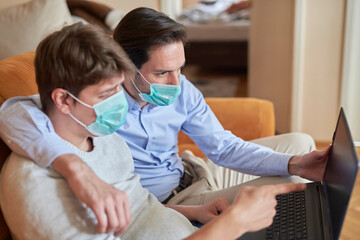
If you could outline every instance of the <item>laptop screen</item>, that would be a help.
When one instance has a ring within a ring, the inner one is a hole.
[[[358,161],[356,152],[354,147],[353,142],[343,109],[341,107],[336,128],[333,137],[332,147],[330,151],[323,181],[325,188],[325,194],[327,195],[328,207],[330,218],[332,235],[335,240],[339,238],[340,233],[350,198],[354,183],[355,183],[358,167]]]

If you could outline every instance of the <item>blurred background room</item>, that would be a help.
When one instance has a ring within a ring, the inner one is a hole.
[[[130,1],[112,0],[90,0],[106,7],[98,10],[97,17],[74,9],[76,5],[91,1],[67,1],[74,22],[85,19],[102,22],[110,33],[124,14],[137,7],[149,7],[165,13],[185,25],[190,43],[186,47],[186,65],[182,72],[203,92],[205,97],[256,97],[270,100],[274,103],[276,118],[276,133],[283,133],[297,131],[309,133],[320,144],[330,143],[340,106],[344,107],[354,139],[360,141],[360,77],[359,63],[360,59],[360,1],[354,0],[243,0],[244,7],[237,11],[225,11],[231,4],[240,0],[134,0]],[[1,54],[9,40],[21,44],[17,26],[9,26],[7,15],[10,9],[29,2],[29,0],[0,0],[0,31],[2,35],[0,44],[0,57],[3,58],[23,52],[33,50],[34,46],[27,48],[13,48],[20,51]],[[40,31],[34,22],[21,21],[25,14],[21,12],[16,15],[23,28],[31,26],[33,33]],[[40,22],[49,22],[48,18],[38,18]],[[27,14],[35,9],[27,9]]]

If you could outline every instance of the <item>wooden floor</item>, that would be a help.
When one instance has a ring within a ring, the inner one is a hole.
[[[350,204],[347,212],[342,230],[340,237],[340,240],[351,240],[360,239],[360,174],[358,174],[354,189],[350,200]],[[328,146],[329,142],[316,142],[317,149],[322,150],[320,149],[324,149]],[[359,160],[360,158],[360,147],[357,147],[357,152]]]

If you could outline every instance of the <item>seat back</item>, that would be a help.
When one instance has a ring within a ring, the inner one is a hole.
[[[275,119],[274,106],[271,101],[255,98],[204,98],[224,128],[225,129],[230,131],[235,135],[247,141],[260,138],[271,136],[275,135]],[[201,157],[205,156],[187,135],[180,131],[178,139],[178,145],[180,154],[184,150],[191,150],[197,156]]]
[[[35,75],[34,66],[33,62],[35,53],[33,52],[29,52],[22,54],[18,55],[1,60],[0,61],[0,107],[3,103],[3,102],[12,97],[19,96],[26,96],[38,93],[37,92],[37,87],[35,79]],[[4,240],[11,239],[10,233],[3,216],[2,212],[0,212],[0,240]],[[0,170],[8,157],[11,151],[0,138]]]

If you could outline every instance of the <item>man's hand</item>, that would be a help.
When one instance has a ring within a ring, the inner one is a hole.
[[[229,207],[229,205],[226,199],[222,198],[218,198],[204,205],[165,205],[166,207],[171,208],[177,211],[185,216],[190,221],[198,221],[203,224],[205,224],[224,211]]]
[[[251,232],[260,230],[271,225],[276,212],[275,208],[277,204],[276,198],[275,197],[280,194],[283,194],[295,191],[302,191],[306,189],[306,185],[302,183],[291,183],[287,184],[271,185],[257,187],[251,186],[245,187],[241,189],[235,198],[231,207],[237,209],[235,212],[237,217],[235,219],[239,222],[239,226],[247,232]]]
[[[300,176],[300,177],[315,181],[321,181],[324,173],[325,168],[328,155],[331,148],[331,144],[325,150],[321,151],[315,150],[309,153],[305,154],[301,156],[293,156],[290,160],[288,166],[288,170],[289,174],[294,175]]]
[[[276,199],[276,195],[288,193],[294,191],[302,191],[306,189],[306,185],[302,183],[292,183],[288,184],[284,184],[262,186],[258,187],[252,186],[243,187],[236,196],[231,206],[227,208],[224,212],[217,217],[215,217],[207,224],[202,227],[197,231],[185,240],[210,239],[208,240],[217,239],[235,239],[247,232],[257,231],[271,225],[276,212],[275,207],[277,203]]]
[[[117,236],[125,232],[129,225],[131,220],[131,216],[128,198],[126,193],[117,189],[111,185],[103,181],[95,175],[93,171],[77,156],[72,154],[58,156],[52,164],[53,169],[60,173],[67,181],[70,187],[78,199],[87,205],[93,211],[97,218],[98,222],[98,233],[113,233]]]
[[[222,198],[218,198],[204,205],[198,206],[196,210],[196,220],[203,224],[205,224],[224,211],[229,207],[229,204],[226,199]]]

